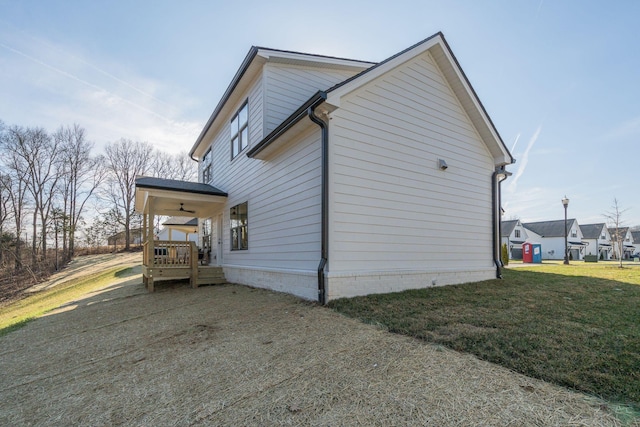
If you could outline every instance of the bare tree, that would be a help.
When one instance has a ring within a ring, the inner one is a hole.
[[[4,264],[4,258],[5,244],[10,240],[6,238],[6,225],[10,220],[10,200],[11,196],[8,185],[9,176],[3,174],[1,167],[0,170],[0,266]]]
[[[57,215],[63,219],[60,225],[62,229],[63,251],[66,261],[73,257],[75,249],[75,236],[80,218],[87,202],[94,194],[105,177],[104,168],[102,163],[103,157],[92,157],[91,152],[94,145],[86,139],[85,129],[75,123],[72,127],[61,127],[54,134],[54,138],[60,148],[61,156],[60,168],[63,173],[60,182],[60,188],[62,199],[62,216]]]
[[[120,224],[124,227],[125,235],[125,251],[130,249],[131,218],[134,213],[135,181],[136,177],[145,174],[149,169],[152,156],[154,151],[152,146],[145,142],[134,142],[130,140],[122,139],[116,142],[108,144],[105,148],[105,165],[107,172],[105,195],[116,209],[121,213],[122,222]]]
[[[32,254],[34,265],[36,261],[37,249],[38,221],[41,228],[40,241],[44,260],[46,260],[47,248],[47,228],[56,193],[56,188],[60,175],[57,170],[59,155],[57,141],[50,136],[43,128],[25,128],[13,126],[6,131],[3,140],[3,147],[10,160],[10,167],[16,171],[24,171],[24,182],[34,204],[33,219],[32,223],[33,231]]]
[[[152,160],[149,171],[153,176],[162,178],[186,181],[193,181],[197,179],[197,163],[190,160],[189,156],[185,153],[171,154],[156,150],[152,156]]]
[[[624,235],[627,229],[623,228],[624,224],[623,219],[623,214],[629,209],[622,209],[617,198],[614,198],[611,210],[605,213],[604,216],[607,220],[608,227],[613,240],[614,252],[619,260],[619,268],[623,268],[622,262],[624,251]]]
[[[15,260],[15,271],[22,270],[21,245],[21,237],[26,206],[27,202],[26,200],[27,192],[24,177],[24,172],[12,170],[11,173],[3,176],[0,184],[8,196],[8,206],[11,211],[14,222],[15,242],[13,256]]]

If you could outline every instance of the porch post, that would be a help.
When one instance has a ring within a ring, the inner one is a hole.
[[[154,292],[153,276],[154,272],[153,268],[153,264],[155,253],[155,246],[153,230],[154,218],[154,197],[149,196],[147,202],[148,200],[148,213],[149,217],[147,221],[147,230],[148,253],[148,257],[147,262],[149,275],[148,280],[148,288],[149,292]]]
[[[149,243],[146,239],[147,233],[147,215],[143,208],[142,216],[143,222],[142,234],[140,237],[143,243],[143,283],[146,289],[148,286],[148,278],[146,274],[146,267],[148,267],[148,253],[150,249]]]

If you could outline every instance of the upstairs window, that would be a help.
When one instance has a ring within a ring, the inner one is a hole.
[[[235,206],[230,209],[230,222],[231,244],[231,251],[240,250],[248,250],[248,202],[243,203]]]
[[[607,239],[606,238],[606,234],[604,233],[602,233],[600,238],[603,240]]]
[[[211,158],[212,154],[211,153],[211,149],[209,149],[204,156],[202,160],[202,182],[204,183],[208,183],[211,181],[212,165]]]
[[[521,236],[521,231],[518,229],[516,229],[515,232],[515,238],[520,238]]]
[[[243,105],[231,119],[231,146],[232,158],[235,158],[242,150],[248,146],[248,102],[245,101]]]
[[[577,236],[577,231],[575,230],[571,230],[571,236],[572,238],[576,238]]]

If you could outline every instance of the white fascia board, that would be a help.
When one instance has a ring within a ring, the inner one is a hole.
[[[355,78],[342,86],[328,92],[327,95],[327,103],[339,108],[341,98],[357,89],[368,82],[373,80],[381,76],[405,62],[423,53],[438,43],[441,39],[437,36],[409,50],[387,62],[382,64],[360,76]]]
[[[453,71],[457,83],[463,86],[468,97],[477,112],[481,117],[489,133],[501,152],[500,156],[494,156],[496,166],[502,166],[511,164],[516,162],[507,150],[496,130],[491,120],[486,113],[485,109],[481,104],[475,92],[469,84],[467,79],[450,50],[441,42],[442,51]],[[435,61],[442,70],[442,66],[434,56]],[[449,78],[454,77],[449,74],[445,77]],[[469,111],[466,112],[471,116]]]
[[[315,55],[295,52],[282,51],[260,48],[258,51],[257,56],[259,56],[270,62],[277,62],[300,63],[300,65],[310,64],[313,65],[330,65],[338,67],[365,69],[375,65],[375,63],[364,61],[353,60],[319,55]]]

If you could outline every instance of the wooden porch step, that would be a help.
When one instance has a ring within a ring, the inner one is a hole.
[[[226,279],[224,275],[223,269],[220,267],[202,266],[198,266],[198,285],[221,284],[226,283]]]

